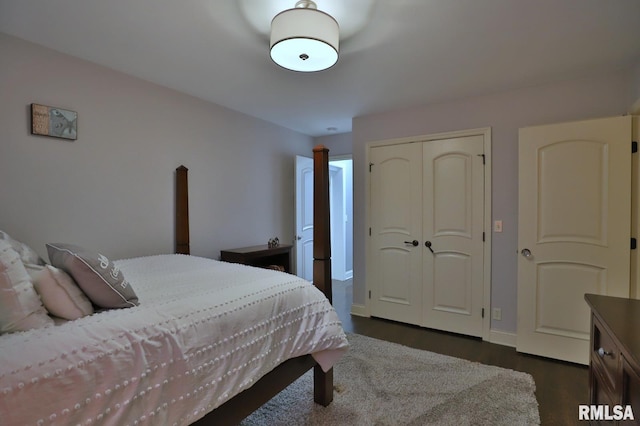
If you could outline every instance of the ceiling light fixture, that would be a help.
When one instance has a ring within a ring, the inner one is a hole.
[[[337,62],[339,49],[339,26],[336,20],[330,15],[317,9],[315,2],[308,0],[300,0],[295,4],[295,8],[286,10],[275,16],[271,23],[270,54],[273,61],[282,67],[290,70],[302,72],[311,72],[320,71],[331,67]]]

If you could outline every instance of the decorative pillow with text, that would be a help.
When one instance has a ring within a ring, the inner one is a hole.
[[[72,244],[56,243],[47,243],[46,245],[50,261],[52,265],[67,272],[74,280],[94,305],[103,308],[126,308],[138,305],[138,298],[131,286],[117,266],[112,263],[106,256]]]

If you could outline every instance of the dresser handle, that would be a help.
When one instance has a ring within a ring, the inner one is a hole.
[[[597,352],[598,352],[599,356],[603,358],[608,355],[610,356],[613,354],[610,352],[606,352],[604,348],[600,347]]]

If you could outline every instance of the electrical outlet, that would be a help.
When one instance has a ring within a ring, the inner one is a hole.
[[[493,308],[492,311],[492,319],[495,320],[501,320],[501,309],[499,308]]]

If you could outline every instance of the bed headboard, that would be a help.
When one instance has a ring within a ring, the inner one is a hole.
[[[329,149],[321,144],[313,148],[314,172],[314,215],[313,282],[326,296],[331,301],[332,299],[330,221],[329,196]],[[176,169],[176,197],[175,252],[181,254],[190,254],[189,225],[188,196],[188,169],[182,165]]]
[[[175,253],[180,254],[190,254],[189,227],[188,194],[188,170],[183,164],[176,169],[176,197],[175,226]]]

